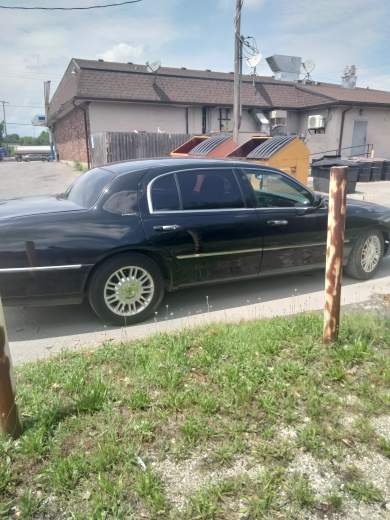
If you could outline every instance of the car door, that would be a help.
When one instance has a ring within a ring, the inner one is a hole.
[[[172,262],[173,286],[180,286],[198,283],[254,276],[259,275],[262,246],[262,238],[258,231],[258,221],[255,211],[247,206],[234,169],[225,167],[197,168],[165,173],[148,179],[145,187],[147,199],[142,212],[145,232],[150,245],[157,250],[163,250],[169,254]]]
[[[326,252],[327,215],[327,207],[315,207],[313,194],[302,185],[282,172],[258,168],[246,168],[241,170],[243,183],[253,195],[264,240],[261,268],[262,273],[274,273],[297,270],[304,268],[317,267],[324,265]]]

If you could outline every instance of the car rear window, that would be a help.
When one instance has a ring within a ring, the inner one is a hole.
[[[104,188],[106,188],[114,179],[114,175],[109,171],[104,169],[96,168],[81,175],[68,190],[65,195],[67,199],[84,208],[91,208],[96,203]]]

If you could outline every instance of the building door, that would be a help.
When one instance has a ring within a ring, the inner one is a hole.
[[[359,121],[355,120],[354,123],[352,138],[352,146],[351,155],[363,155],[366,153],[367,137],[367,127],[368,121]]]

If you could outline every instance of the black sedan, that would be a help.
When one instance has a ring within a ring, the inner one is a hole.
[[[187,286],[293,272],[324,267],[327,221],[327,201],[284,173],[268,167],[251,163],[201,159],[155,159],[121,163],[93,169],[78,178],[65,194],[59,196],[24,198],[0,202],[0,294],[7,305],[50,305],[81,302],[86,297],[95,311],[104,321],[128,325],[143,320],[154,313],[166,292]],[[367,280],[375,274],[384,255],[389,252],[390,228],[390,209],[364,202],[350,201],[348,205],[347,227],[345,241],[345,268],[349,276]]]

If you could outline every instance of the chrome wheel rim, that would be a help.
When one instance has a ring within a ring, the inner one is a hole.
[[[380,240],[376,235],[372,235],[366,239],[363,245],[361,256],[361,265],[363,270],[367,273],[371,273],[377,266],[380,260],[381,254],[381,244]]]
[[[155,290],[153,279],[149,272],[142,268],[137,266],[127,266],[119,269],[110,275],[104,287],[104,301],[110,311],[119,316],[128,317],[138,314],[148,307],[153,298]]]

